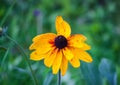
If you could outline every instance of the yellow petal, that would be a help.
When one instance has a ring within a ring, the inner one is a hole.
[[[83,50],[90,50],[91,48],[92,47],[85,43],[81,44],[84,45],[80,48]]]
[[[35,51],[31,53],[30,56],[31,61],[32,60],[36,60],[36,61],[44,59],[46,55],[40,55],[36,53],[38,52]]]
[[[43,48],[44,51],[44,48],[52,48],[50,47],[54,45],[54,40],[56,36],[56,35],[51,33],[47,33],[45,34],[40,35],[36,36],[33,40],[33,44],[28,48],[31,50],[41,48]]]
[[[63,52],[63,53],[67,60],[71,60],[73,57],[73,53],[66,47],[62,50]]]
[[[65,22],[61,16],[57,16],[56,19],[56,27],[57,33],[58,35],[62,35],[66,37],[66,38],[70,36],[71,32],[71,29],[68,23],[66,21]]]
[[[86,52],[85,51],[78,48],[74,48],[72,51],[76,57],[77,57],[81,60],[87,62],[92,62],[92,59],[90,55]]]
[[[68,38],[68,45],[74,47],[82,48],[83,46],[83,44],[86,39],[86,37],[80,34],[76,34],[71,36]]]
[[[45,43],[43,40],[43,43],[38,43],[40,42],[34,43],[29,47],[30,50],[41,49],[49,49],[54,45],[47,42],[49,41],[45,41]]]
[[[85,61],[85,62],[89,62],[89,63],[93,61],[91,56],[86,52],[82,50],[78,53],[80,54],[79,59]]]
[[[44,47],[40,47],[37,49],[36,50],[37,54],[44,54],[51,50],[53,47],[49,46],[47,48],[46,44]]]
[[[41,39],[44,40],[45,39],[49,40],[50,39],[54,39],[56,36],[56,34],[52,33],[44,33],[46,34],[42,34],[35,36],[37,37],[34,37],[32,41],[34,42],[41,41]]]
[[[63,54],[62,54],[61,50],[59,50],[55,59],[53,63],[52,68],[53,74],[57,74],[60,68],[61,63]]]
[[[58,52],[58,49],[53,48],[53,50],[51,50],[51,51],[48,55],[44,60],[44,64],[48,67],[51,67],[53,63],[54,59],[55,60],[57,52]]]
[[[62,75],[63,77],[65,75],[68,67],[68,61],[65,57],[65,55],[62,59],[62,62],[60,67]]]
[[[70,60],[71,65],[75,68],[78,68],[80,66],[80,62],[78,58],[75,56]]]

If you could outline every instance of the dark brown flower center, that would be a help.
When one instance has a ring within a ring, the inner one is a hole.
[[[63,36],[61,35],[55,38],[55,46],[60,49],[61,49],[67,46],[67,39]]]

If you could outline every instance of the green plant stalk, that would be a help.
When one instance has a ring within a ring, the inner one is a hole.
[[[1,67],[2,67],[4,62],[7,57],[9,50],[9,48],[8,48],[3,58],[1,63]]]
[[[12,4],[9,8],[6,14],[3,18],[0,24],[1,28],[7,18],[9,14],[14,6],[16,2],[16,0],[14,0]]]
[[[58,85],[61,85],[61,73],[59,69],[58,76]]]
[[[5,35],[8,39],[12,41],[18,46],[20,50],[23,54],[25,57],[25,59],[32,74],[32,76],[36,85],[38,85],[38,82],[33,71],[29,61],[27,55],[24,51],[24,49],[20,46],[18,42],[17,42],[6,34]]]

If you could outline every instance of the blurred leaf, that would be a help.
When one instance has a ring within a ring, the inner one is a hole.
[[[117,68],[117,85],[120,85],[120,67],[118,65]]]
[[[49,73],[48,74],[45,79],[43,83],[43,85],[50,85],[51,82],[53,78],[53,74]]]
[[[114,65],[110,60],[103,58],[100,63],[99,66],[99,70],[102,75],[107,78],[107,79],[110,84],[111,85],[116,85],[117,79],[116,81],[117,76],[115,66]]]
[[[73,85],[108,85],[112,84],[111,85],[116,82],[120,85],[120,65],[119,67],[120,61],[120,26],[120,10],[119,12],[120,7],[119,0],[62,0],[56,1],[58,0],[54,0],[51,2],[50,0],[0,0],[0,24],[3,24],[2,27],[8,26],[9,30],[8,28],[7,34],[11,36],[17,41],[18,41],[25,51],[25,53],[29,55],[30,54],[28,50],[29,45],[32,43],[32,38],[37,35],[37,34],[40,28],[43,31],[39,34],[47,33],[45,32],[51,32],[56,33],[55,20],[56,16],[60,15],[70,24],[71,28],[71,33],[74,34],[83,34],[87,37],[87,41],[89,45],[91,45],[92,49],[90,51],[92,55],[93,61],[93,63],[91,64],[81,62],[80,72],[79,69],[69,68],[67,72],[71,73],[69,74],[71,75],[66,77],[72,79],[73,82],[74,80],[74,84],[73,84],[65,79],[64,78],[65,83],[63,84],[62,82],[62,85],[69,85],[69,83]],[[32,73],[28,72],[27,73],[28,65],[27,67],[26,62],[23,58],[15,44],[3,36],[1,37],[0,38],[0,66],[3,61],[3,68],[0,68],[0,85],[33,85],[33,82],[30,75]],[[40,85],[56,85],[56,81],[57,77],[50,74],[52,69],[50,68],[46,68],[44,65],[44,61],[31,61],[32,65],[32,69],[33,69],[38,80]],[[33,15],[33,14],[36,8],[40,11],[39,17],[37,15],[37,17]],[[108,58],[111,60],[105,60],[99,61],[103,58]],[[7,54],[7,49],[10,45],[10,49],[11,48]],[[114,64],[110,62],[115,62],[115,64]],[[40,22],[40,17],[42,18]],[[12,2],[16,1],[16,3]],[[116,66],[117,70],[115,68]],[[8,47],[6,48],[3,47]],[[116,79],[117,76],[117,81]]]
[[[81,67],[81,76],[82,74],[87,84],[88,85],[102,85],[101,78],[98,70],[94,62],[92,64],[80,63],[82,64]]]
[[[0,49],[0,53],[2,58],[1,61],[2,59],[1,64],[1,68],[3,66],[4,62],[7,57],[9,51],[9,47],[7,50],[4,54],[4,56],[2,56],[2,52],[1,54],[2,50],[6,50],[4,47],[1,51]]]

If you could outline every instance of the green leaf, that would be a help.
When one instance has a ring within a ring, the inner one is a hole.
[[[53,74],[49,73],[48,74],[45,79],[43,83],[43,85],[50,85],[51,82],[53,78]]]
[[[116,78],[117,78],[116,74],[116,70],[114,64],[109,60],[105,58],[103,58],[100,63],[99,66],[99,70],[102,75],[106,78],[107,78],[107,79],[110,84],[111,85],[116,85],[116,81],[117,83]]]
[[[81,62],[81,68],[80,66],[81,73],[80,77],[82,74],[85,81],[86,81],[87,85],[102,85],[101,77],[97,68],[97,67],[93,61],[91,64]]]

